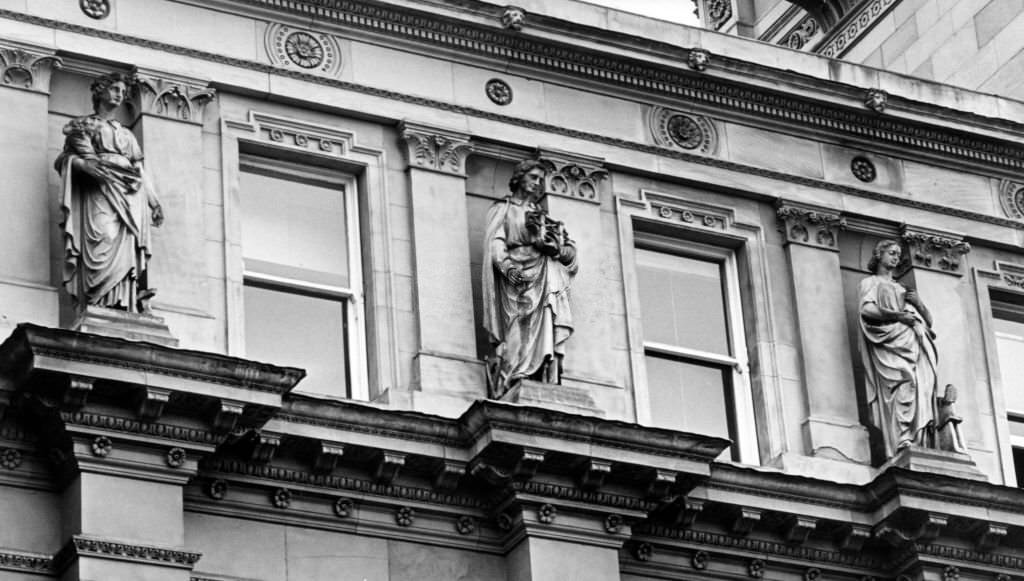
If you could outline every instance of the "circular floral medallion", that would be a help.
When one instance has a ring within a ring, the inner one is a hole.
[[[667,126],[668,134],[671,140],[677,145],[685,149],[694,149],[700,146],[703,139],[703,134],[700,127],[692,118],[682,115],[673,115],[668,119]]]
[[[292,62],[301,67],[309,69],[319,67],[323,62],[325,51],[323,45],[311,34],[301,31],[296,31],[286,37],[284,44],[286,54]]]
[[[226,496],[228,489],[228,483],[221,479],[215,479],[208,484],[207,489],[207,493],[213,500],[222,500]]]
[[[103,458],[109,455],[112,449],[112,442],[107,436],[97,436],[92,443],[91,448],[93,455]]]
[[[110,4],[108,0],[80,0],[79,4],[82,11],[89,17],[97,20],[106,18],[110,13]]]
[[[166,455],[166,462],[168,466],[177,468],[183,466],[187,458],[187,454],[185,450],[179,447],[174,447],[169,450]]]
[[[871,182],[875,180],[877,176],[877,171],[873,163],[865,157],[861,156],[856,156],[851,162],[851,171],[856,178],[863,182]]]
[[[341,518],[348,518],[352,514],[354,503],[350,498],[340,497],[334,502],[334,511],[337,516]]]
[[[473,517],[467,516],[460,516],[456,522],[456,530],[461,535],[467,535],[473,533],[476,528],[476,521]]]
[[[508,83],[500,79],[490,79],[485,86],[485,90],[488,97],[492,102],[500,106],[504,106],[510,104],[513,98],[513,93],[512,89]]]
[[[610,534],[617,534],[620,530],[623,523],[623,520],[621,516],[617,514],[611,514],[606,516],[604,523],[605,530]]]
[[[289,507],[292,501],[292,493],[290,490],[283,488],[279,488],[274,490],[271,496],[271,500],[274,506],[278,508],[284,509]]]
[[[400,507],[395,514],[396,522],[399,526],[408,527],[413,524],[415,516],[414,510],[409,507]]]
[[[13,470],[19,467],[22,462],[22,453],[16,449],[5,449],[0,452],[0,466],[9,470]]]

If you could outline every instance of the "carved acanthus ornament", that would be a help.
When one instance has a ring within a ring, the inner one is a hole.
[[[649,126],[655,143],[663,147],[678,149],[699,153],[703,155],[715,155],[718,150],[718,135],[713,122],[708,118],[704,116],[686,113],[658,106],[653,106],[648,114]]]
[[[777,217],[780,223],[780,230],[785,232],[787,243],[794,243],[838,252],[838,232],[846,227],[846,221],[839,214],[827,209],[781,201],[777,208]]]
[[[466,160],[469,154],[473,149],[469,136],[435,128],[409,123],[402,123],[402,137],[406,141],[409,164],[421,168],[464,177]]]
[[[190,79],[178,78],[161,74],[137,71],[134,89],[133,102],[137,112],[175,120],[197,123],[201,123],[205,105],[215,97],[215,91],[201,83]]]
[[[901,238],[908,248],[912,266],[950,274],[959,275],[963,274],[962,262],[965,255],[970,252],[972,246],[957,235],[906,226],[901,234]]]
[[[608,172],[591,164],[582,164],[571,161],[549,158],[541,158],[550,168],[546,179],[545,192],[550,194],[598,203],[600,202],[600,183],[608,177]]]
[[[0,86],[6,86],[46,93],[49,92],[51,74],[54,69],[61,68],[62,60],[58,57],[43,51],[21,47],[5,46],[0,48]]]
[[[720,30],[732,18],[733,14],[732,0],[703,0],[702,4],[704,19],[708,28],[715,30]]]

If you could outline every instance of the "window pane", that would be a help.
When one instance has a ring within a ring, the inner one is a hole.
[[[346,211],[343,192],[340,187],[332,188],[243,170],[239,179],[242,213],[243,252],[247,261],[256,261],[327,274],[327,278],[296,275],[289,271],[269,273],[344,287],[349,287],[348,274],[349,270],[346,225]],[[266,270],[266,268],[247,265],[250,270]]]
[[[637,271],[643,321],[644,340],[727,355],[731,355],[729,344],[721,263],[641,249],[636,249]]]
[[[996,333],[996,343],[1002,383],[1007,411],[1024,415],[1024,323],[994,317],[993,322]]]
[[[346,365],[345,303],[341,301],[270,289],[246,284],[244,288],[244,299],[247,358],[275,364],[305,368],[308,376],[298,385],[301,391],[343,396],[349,395]]]
[[[729,408],[732,399],[729,379],[731,372],[720,367],[667,358],[648,354],[646,358],[652,422],[656,426],[700,434],[730,438],[730,419],[732,415]]]

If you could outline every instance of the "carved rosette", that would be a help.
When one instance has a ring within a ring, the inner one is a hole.
[[[495,78],[487,81],[485,85],[485,93],[492,102],[500,106],[505,106],[511,104],[513,97],[513,91],[510,85],[502,79]]]
[[[396,525],[403,527],[408,527],[413,524],[415,517],[415,513],[412,508],[403,506],[397,509],[395,513]]]
[[[310,30],[298,29],[277,22],[268,26],[264,39],[265,49],[271,63],[277,67],[300,70],[332,77],[336,77],[341,73],[342,65],[340,45],[334,36]]]
[[[79,6],[83,13],[89,17],[98,20],[102,20],[109,16],[111,9],[110,0],[79,0]]]
[[[137,74],[132,103],[139,113],[175,120],[197,123],[201,123],[205,105],[215,97],[215,91],[192,81],[145,74]]]
[[[22,464],[22,454],[20,450],[14,449],[2,449],[0,452],[0,467],[10,470],[15,470]]]
[[[347,518],[352,515],[354,507],[354,501],[345,497],[340,497],[334,502],[333,508],[336,515],[340,518]]]
[[[476,529],[476,519],[470,516],[464,516],[459,517],[456,522],[456,531],[461,535],[468,535],[473,533]]]
[[[962,275],[964,270],[962,265],[963,257],[972,250],[970,244],[964,241],[960,237],[921,229],[906,227],[900,237],[907,247],[909,253],[912,266],[955,275]]]
[[[621,515],[615,514],[606,515],[604,522],[604,529],[610,534],[617,534],[620,532],[623,522]]]
[[[468,154],[474,149],[467,136],[432,128],[405,123],[403,127],[402,135],[407,144],[407,152],[410,165],[426,169],[463,177],[465,176],[465,164]]]
[[[553,523],[557,515],[557,507],[547,503],[540,506],[537,511],[537,515],[538,521],[545,524],[549,524]]]
[[[703,570],[707,568],[708,563],[709,559],[709,554],[705,551],[698,551],[693,554],[691,561],[691,566],[695,569],[699,570]]]
[[[777,217],[779,221],[780,231],[784,232],[787,243],[794,243],[838,252],[838,232],[846,227],[846,221],[837,213],[818,208],[805,206],[782,202],[777,209]]]
[[[48,93],[52,71],[62,67],[62,60],[54,55],[43,52],[17,47],[0,47],[0,86],[6,86]]]
[[[599,183],[608,177],[608,172],[598,167],[583,165],[573,162],[560,162],[542,158],[549,169],[546,181],[546,193],[566,197],[599,203]]]
[[[685,150],[706,155],[715,155],[718,150],[718,134],[712,121],[706,117],[655,106],[648,113],[650,131],[656,144],[663,147]]]
[[[641,542],[633,545],[632,555],[638,560],[646,562],[646,561],[650,561],[653,555],[653,546],[647,542]]]
[[[1007,180],[1001,180],[999,187],[999,198],[1001,206],[1005,215],[1010,218],[1020,220],[1024,220],[1024,184]]]
[[[173,468],[177,468],[183,466],[187,459],[187,453],[183,448],[175,447],[169,450],[166,455],[166,461],[167,465]]]

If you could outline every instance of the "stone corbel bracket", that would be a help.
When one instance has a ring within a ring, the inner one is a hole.
[[[603,169],[604,159],[550,149],[540,148],[535,151],[535,156],[547,169],[545,188],[546,194],[599,204],[601,203],[602,183],[609,179],[609,173]]]
[[[901,230],[900,237],[906,246],[908,251],[911,267],[921,268],[951,275],[962,276],[966,270],[963,264],[964,258],[971,250],[970,244],[964,241],[962,236],[958,234],[906,225]]]
[[[62,64],[62,59],[56,56],[50,51],[25,45],[14,45],[6,43],[0,46],[0,86],[27,90],[40,93],[49,94],[51,74],[53,70],[61,68]]]
[[[457,176],[465,177],[465,167],[467,158],[474,148],[468,135],[440,128],[404,121],[400,127],[402,137],[407,146],[406,152],[409,166]]]
[[[168,119],[192,123],[201,124],[205,107],[215,96],[215,91],[209,87],[207,82],[165,73],[136,68],[135,73],[136,82],[133,89],[131,103],[139,115],[152,115]]]
[[[825,208],[780,200],[777,204],[776,214],[779,221],[779,228],[785,235],[787,244],[793,243],[831,251],[838,252],[838,232],[846,228],[846,220],[839,213]]]

